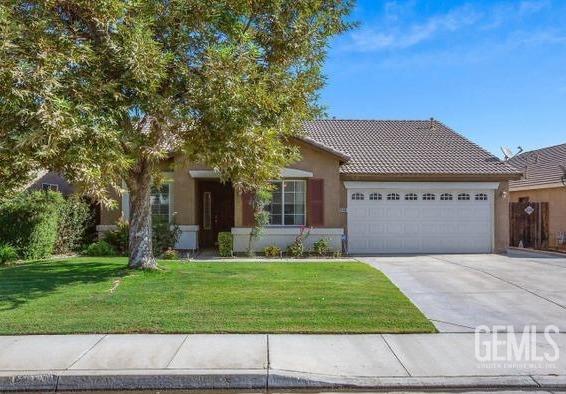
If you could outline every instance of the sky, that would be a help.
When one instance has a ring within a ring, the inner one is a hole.
[[[497,155],[501,156],[500,146],[505,145],[516,151],[517,145],[529,150],[566,142],[566,4],[566,0],[466,1],[450,0],[406,0],[400,1],[359,0],[350,18],[359,24],[356,28],[332,40],[325,68],[327,83],[321,94],[321,101],[330,117],[341,119],[424,119],[435,118]]]

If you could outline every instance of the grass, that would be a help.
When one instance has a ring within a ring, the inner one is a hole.
[[[423,315],[382,273],[362,263],[344,262],[279,263],[275,262],[225,263],[198,263],[160,262],[163,271],[154,272],[125,270],[126,258],[74,258],[0,267],[0,334],[73,333],[232,333],[327,333],[434,332],[434,327]]]

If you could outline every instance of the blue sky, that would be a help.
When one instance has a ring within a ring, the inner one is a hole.
[[[338,118],[387,119],[438,119],[499,156],[501,144],[514,148],[519,145],[528,150],[566,142],[566,0],[469,1],[413,0],[393,1],[359,0],[351,19],[358,21],[359,27],[333,40],[325,68],[328,81],[321,98],[329,116]]]

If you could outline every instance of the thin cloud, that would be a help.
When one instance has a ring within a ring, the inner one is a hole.
[[[497,28],[506,23],[539,12],[550,5],[549,0],[524,0],[518,3],[497,3],[487,8],[480,9],[470,3],[445,13],[431,16],[423,22],[407,23],[405,17],[411,13],[415,6],[413,1],[407,2],[390,1],[384,4],[384,16],[382,21],[375,24],[380,27],[373,27],[367,26],[351,33],[346,40],[344,49],[349,51],[364,52],[405,49],[433,40],[442,34],[455,32],[466,29],[473,28],[483,30],[491,30]]]
[[[382,32],[372,30],[367,28],[351,33],[352,43],[355,49],[362,51],[370,51],[388,49],[408,48],[428,40],[440,33],[447,32],[453,32],[473,24],[478,21],[481,16],[470,7],[466,6],[461,8],[456,9],[448,13],[431,17],[423,23],[410,26],[404,30],[400,27],[393,27],[391,30]]]

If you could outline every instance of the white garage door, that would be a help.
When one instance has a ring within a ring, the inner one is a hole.
[[[381,183],[376,183],[375,187],[370,187],[372,182],[347,182],[348,208],[348,251],[355,254],[372,253],[488,253],[492,251],[493,233],[493,206],[494,192],[493,188],[485,188],[485,184],[472,184],[468,185],[444,183],[441,187],[426,189],[418,183],[406,183],[402,188],[380,187]],[[348,184],[357,184],[357,188],[349,188]]]

